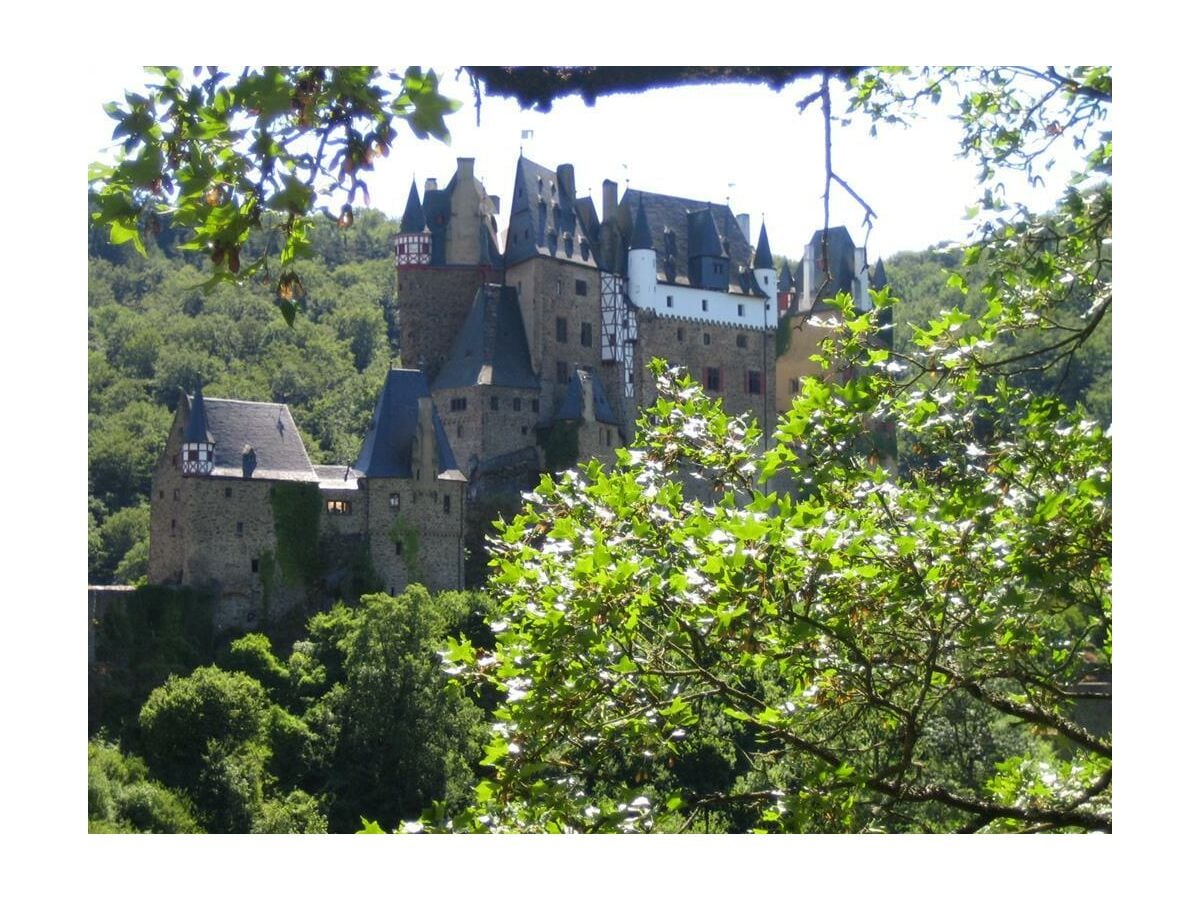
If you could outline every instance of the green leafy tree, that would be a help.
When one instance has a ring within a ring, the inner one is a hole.
[[[150,777],[147,766],[139,758],[122,754],[118,747],[101,739],[88,742],[88,808],[89,832],[98,833],[126,832],[141,833],[194,833],[200,831],[187,800]]]
[[[642,421],[635,445],[608,471],[594,463],[543,484],[499,540],[492,586],[501,606],[495,650],[455,641],[448,658],[461,678],[505,692],[474,807],[457,818],[436,810],[426,823],[437,828],[533,831],[688,830],[717,827],[772,831],[1111,830],[1111,739],[1083,713],[1111,675],[1111,438],[1103,427],[1029,377],[1061,365],[1099,336],[1111,306],[1111,136],[1094,128],[1112,94],[1106,69],[1038,73],[984,72],[982,80],[959,84],[960,73],[917,73],[916,92],[870,73],[854,102],[883,116],[904,98],[958,87],[968,150],[979,153],[985,178],[1001,165],[1026,169],[1048,141],[1073,128],[1085,151],[1084,174],[1049,216],[1006,208],[993,190],[984,195],[990,218],[965,263],[988,266],[980,289],[987,304],[976,319],[955,307],[919,328],[903,358],[885,348],[878,329],[896,301],[885,291],[866,316],[841,297],[842,325],[826,344],[826,362],[848,374],[838,383],[809,380],[763,453],[754,423],[729,416],[688,377],[659,369],[659,400]],[[890,422],[918,456],[906,472],[890,473],[862,452],[861,429],[868,421]],[[702,765],[708,780],[693,776],[688,757],[720,735],[734,751]],[[799,488],[795,495],[775,493],[771,479],[782,472]]]

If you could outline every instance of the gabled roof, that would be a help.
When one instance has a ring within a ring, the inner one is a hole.
[[[656,252],[659,279],[667,281],[666,266],[669,257],[668,239],[674,242],[674,256],[675,284],[688,285],[688,260],[697,255],[727,256],[733,266],[750,266],[754,254],[729,206],[631,189],[627,189],[618,205],[617,221],[626,246],[630,246],[634,233],[635,219],[639,206],[644,206],[651,246]],[[688,215],[693,212],[703,213],[695,219],[700,227],[698,239],[704,242],[701,247],[693,247]],[[709,214],[715,235],[707,230]],[[738,287],[731,282],[731,287],[736,291]]]
[[[415,178],[411,185],[407,204],[401,222],[401,232],[406,233],[419,233],[426,230],[426,221],[417,190]]]
[[[589,199],[584,203],[576,198],[573,167],[563,164],[554,171],[523,156],[518,158],[504,259],[509,266],[536,256],[551,256],[591,265],[595,265],[594,246],[599,237],[594,206]],[[589,245],[588,260],[583,259],[582,246],[585,239]]]
[[[419,370],[391,369],[388,374],[376,405],[373,419],[354,467],[366,477],[394,477],[411,478],[413,474],[412,460],[413,444],[419,429],[419,414],[418,399],[431,396],[425,375]],[[458,469],[435,407],[432,414],[437,449],[439,473]]]
[[[497,386],[537,389],[541,384],[533,372],[525,332],[515,288],[496,285],[480,286],[470,310],[456,337],[448,358],[433,385],[434,391],[486,384]]]
[[[244,478],[314,482],[318,480],[288,407],[284,404],[211,398],[205,399],[197,392],[196,399],[188,398],[189,427],[198,408],[202,409],[214,447],[214,463],[211,475]],[[248,449],[253,451],[253,465],[244,467],[244,452]]]
[[[611,408],[599,378],[583,370],[576,369],[572,374],[564,396],[555,415],[556,420],[575,421],[583,419],[584,399],[584,392],[590,385],[594,418],[598,422],[620,426],[621,423]]]

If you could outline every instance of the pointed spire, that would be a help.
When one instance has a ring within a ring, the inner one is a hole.
[[[189,417],[184,436],[184,443],[212,443],[209,432],[204,402],[198,378],[197,385],[192,401]]]
[[[419,198],[414,177],[407,203],[401,222],[401,231],[405,233],[418,233],[426,230],[426,221]]]
[[[631,249],[635,250],[646,249],[653,249],[652,241],[645,211],[643,198],[639,197],[639,203],[635,221],[631,245]]]
[[[789,292],[794,286],[793,276],[788,264],[785,262],[779,277],[778,284],[778,291],[782,293]]]
[[[875,290],[882,290],[888,283],[888,281],[883,262],[881,258],[877,258],[877,263],[870,279],[870,287]]]
[[[760,228],[760,233],[755,253],[753,264],[753,269],[772,269],[774,265],[770,249],[764,221]]]

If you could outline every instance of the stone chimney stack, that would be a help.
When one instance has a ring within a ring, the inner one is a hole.
[[[438,188],[438,183],[436,178],[426,178],[424,189],[427,195],[430,191],[436,191]]]
[[[474,178],[474,158],[461,157],[457,159],[457,172],[459,181],[468,184],[472,183]]]
[[[736,215],[736,221],[743,235],[747,242],[751,241],[750,230],[750,215],[744,213]]]
[[[616,215],[617,201],[617,192],[618,186],[616,182],[609,179],[605,179],[602,186],[602,221],[606,222],[611,220]]]
[[[558,166],[556,172],[560,195],[565,200],[573,201],[575,198],[575,176],[573,164],[566,163]]]

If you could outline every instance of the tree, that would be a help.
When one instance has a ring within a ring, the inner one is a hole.
[[[495,650],[455,641],[448,656],[459,677],[505,692],[475,807],[459,817],[430,816],[431,827],[525,831],[690,830],[712,826],[761,830],[1111,830],[1111,740],[1084,708],[1106,698],[1111,669],[1111,438],[1103,428],[1057,398],[1021,385],[1027,374],[1066,364],[1093,338],[1111,308],[1111,184],[1082,178],[1110,172],[1111,136],[1095,131],[1112,88],[1106,69],[1026,74],[990,72],[964,89],[961,110],[968,148],[980,152],[985,180],[998,165],[1031,166],[1042,152],[1038,142],[1077,127],[1085,158],[1083,174],[1050,216],[1008,209],[990,191],[991,217],[966,263],[983,268],[986,309],[976,320],[955,308],[916,331],[914,353],[902,359],[883,346],[880,323],[895,301],[884,291],[866,316],[842,298],[843,323],[826,344],[826,364],[849,374],[839,384],[810,379],[761,455],[754,423],[730,417],[687,376],[659,370],[660,399],[641,422],[638,439],[609,472],[595,464],[543,484],[498,541],[492,588],[500,602]],[[917,453],[909,472],[892,475],[858,450],[864,421],[891,421]],[[856,104],[889,115],[901,89],[873,75],[860,80]],[[708,780],[695,778],[696,758],[723,744],[731,754],[704,765]],[[771,478],[783,471],[800,487],[795,497],[770,490]],[[697,480],[713,503],[690,499],[685,486]],[[925,93],[952,84],[942,76],[921,82]],[[889,105],[871,107],[886,83]],[[1025,76],[1045,91],[1028,93]]]

